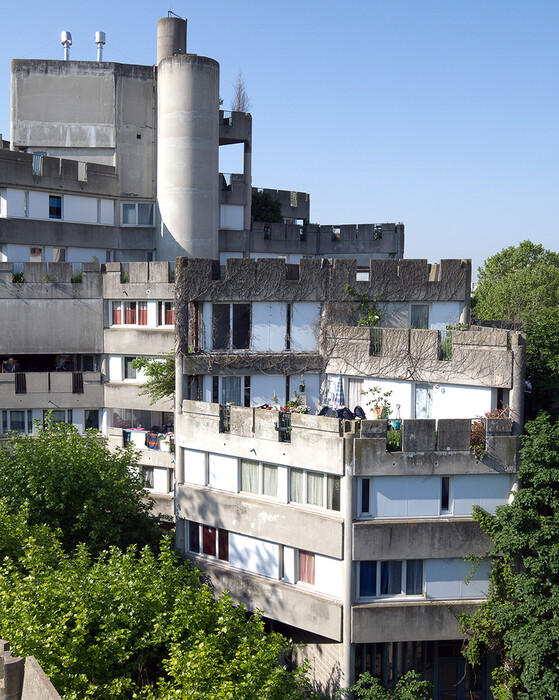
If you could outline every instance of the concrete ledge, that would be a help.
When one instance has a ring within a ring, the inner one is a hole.
[[[245,573],[203,560],[193,558],[193,563],[209,577],[216,596],[227,590],[236,602],[244,604],[250,611],[261,610],[264,616],[298,628],[312,632],[336,641],[342,641],[342,607],[341,603],[295,586]]]
[[[459,639],[463,637],[459,629],[458,616],[463,613],[472,613],[479,605],[481,601],[463,600],[435,601],[427,600],[423,602],[403,603],[383,602],[352,606],[352,643],[373,643],[414,641],[418,639],[428,641],[432,640]]]

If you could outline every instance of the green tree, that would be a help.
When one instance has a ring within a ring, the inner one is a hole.
[[[498,665],[494,674],[494,695],[497,700],[545,700],[559,697],[559,671],[557,652],[559,645],[559,548],[559,422],[554,423],[543,413],[527,424],[522,441],[519,475],[522,485],[511,504],[498,508],[496,516],[491,516],[477,506],[473,514],[494,544],[491,554],[496,558],[491,574],[488,600],[473,615],[461,617],[464,630],[470,636],[465,655],[475,665],[488,648],[497,654]]]
[[[473,316],[480,320],[495,320],[523,322],[527,340],[527,378],[533,389],[527,400],[527,408],[531,416],[535,416],[540,408],[548,409],[559,397],[559,254],[529,241],[525,241],[515,247],[509,247],[487,259],[478,272],[478,284],[473,305]]]
[[[358,680],[350,689],[353,695],[356,700],[428,700],[431,696],[430,692],[432,688],[432,684],[425,680],[422,680],[420,674],[415,671],[408,671],[397,683],[393,689],[388,689],[384,687],[379,679],[372,676],[367,672],[361,675]]]
[[[235,607],[226,594],[215,600],[209,587],[201,583],[199,572],[175,554],[169,540],[165,539],[157,556],[147,546],[139,554],[134,546],[124,552],[116,548],[104,552],[95,560],[83,545],[68,554],[57,541],[40,542],[22,532],[23,554],[19,560],[5,559],[0,567],[0,637],[9,639],[16,654],[35,656],[65,700],[83,700],[89,698],[112,700],[191,698],[227,700],[273,700],[302,698],[309,685],[302,671],[290,672],[278,663],[281,654],[288,650],[288,642],[278,634],[266,635],[259,615],[248,616],[243,607]],[[9,525],[9,514],[4,513],[7,504],[0,502],[0,523]]]
[[[252,198],[252,206],[251,213],[253,221],[269,223],[283,223],[283,218],[281,204],[280,200],[273,197],[270,193],[264,192],[253,191]]]
[[[0,498],[8,499],[14,508],[27,507],[30,523],[34,525],[45,524],[62,532],[62,542],[66,548],[71,548],[83,541],[93,553],[114,545],[124,548],[131,544],[154,544],[159,536],[156,522],[150,515],[151,504],[137,470],[137,460],[131,449],[110,451],[105,441],[93,432],[81,436],[75,426],[49,420],[32,436],[12,434],[0,448]]]
[[[174,396],[175,390],[175,356],[174,352],[170,352],[161,358],[153,358],[142,356],[138,357],[133,360],[132,365],[136,370],[142,370],[146,379],[139,393],[148,396],[152,404],[162,399]]]

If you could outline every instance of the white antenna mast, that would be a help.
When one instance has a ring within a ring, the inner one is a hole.
[[[106,33],[98,30],[95,34],[95,42],[97,46],[97,62],[103,62],[103,47],[106,42]]]
[[[69,55],[70,47],[72,44],[72,37],[70,31],[61,31],[61,42],[64,48],[64,60],[69,62]]]

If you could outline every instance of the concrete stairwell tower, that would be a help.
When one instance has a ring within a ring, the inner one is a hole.
[[[178,256],[218,258],[219,210],[218,169],[219,137],[219,64],[213,59],[186,53],[186,20],[174,17],[168,17],[158,20],[157,61],[157,133],[158,137],[157,172],[157,195],[161,220],[157,238],[157,259],[162,260],[173,260]]]

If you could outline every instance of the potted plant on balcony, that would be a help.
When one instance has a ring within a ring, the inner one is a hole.
[[[362,397],[366,397],[365,403],[372,411],[375,418],[380,419],[386,419],[392,411],[392,407],[388,398],[393,394],[391,390],[383,393],[381,387],[375,386],[362,391]]]

